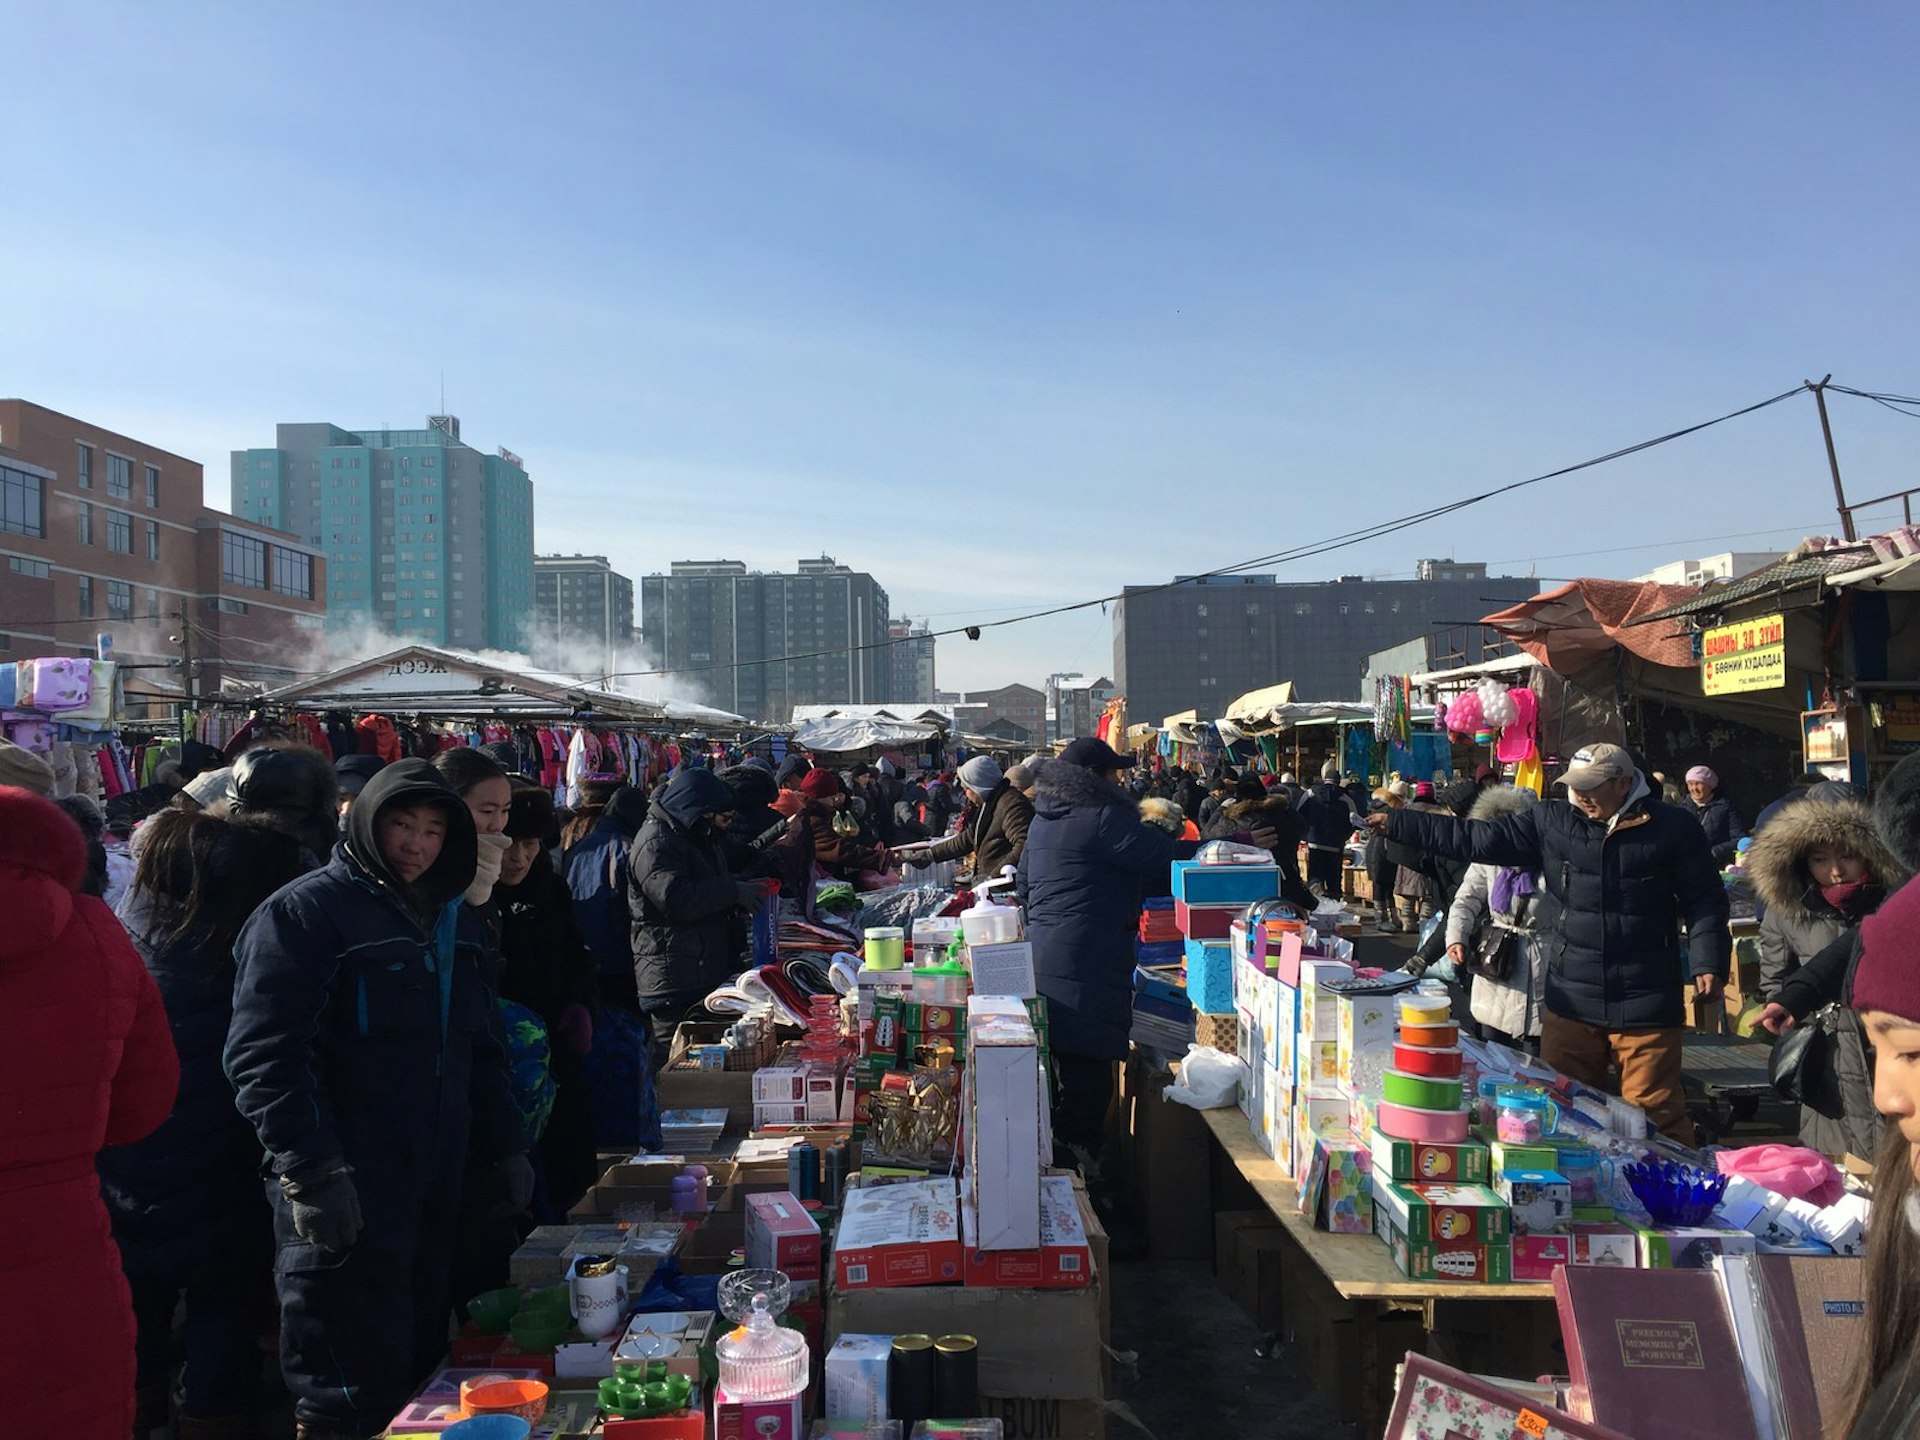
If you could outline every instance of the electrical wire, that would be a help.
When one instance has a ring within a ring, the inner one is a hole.
[[[1840,393],[1869,400],[1897,413],[1912,418],[1920,419],[1920,410],[1906,408],[1910,406],[1920,407],[1920,398],[1864,391],[1843,385],[1829,383],[1825,388]]]
[[[1135,598],[1263,566],[1289,563],[1330,553],[1384,537],[1557,478],[1561,478],[1663,445],[1780,403],[1814,388],[1806,381],[1786,391],[1719,416],[1628,445],[1588,459],[1371,526],[1167,582],[968,625],[950,627],[920,635],[776,657],[664,669],[615,672],[592,677],[603,683],[616,679],[650,678],[743,669],[889,648],[915,640],[963,635],[976,640],[981,632],[1105,605],[1131,597]],[[570,672],[585,679],[593,672]]]

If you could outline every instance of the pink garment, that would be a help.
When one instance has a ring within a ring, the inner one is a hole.
[[[1765,1144],[1734,1151],[1719,1151],[1715,1158],[1720,1172],[1741,1176],[1777,1193],[1824,1208],[1838,1201],[1845,1192],[1844,1181],[1836,1165],[1817,1152],[1802,1147],[1779,1144]]]
[[[30,661],[30,687],[16,698],[20,707],[50,713],[81,708],[92,698],[91,661],[85,658],[67,657],[44,657]]]

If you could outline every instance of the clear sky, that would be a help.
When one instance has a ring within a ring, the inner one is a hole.
[[[269,442],[277,420],[416,425],[445,398],[472,443],[519,452],[535,479],[539,549],[606,553],[635,578],[682,558],[736,558],[771,569],[823,551],[878,575],[899,611],[953,625],[1169,579],[1386,519],[1718,414],[1828,372],[1859,387],[1920,393],[1914,174],[1920,22],[1911,6],[1768,4],[803,3],[15,5],[3,29],[9,140],[0,174],[0,387],[205,461],[212,503],[226,504],[228,451]],[[1409,572],[1419,555],[1488,559],[1517,574],[1623,574],[1715,548],[1758,549],[1836,525],[1812,400],[1804,397],[1699,437],[1396,537],[1287,566],[1284,579]],[[940,683],[956,688],[1111,669],[1111,623],[1099,610],[941,643]],[[1916,421],[1835,396],[1839,452],[1856,497],[1912,484]]]

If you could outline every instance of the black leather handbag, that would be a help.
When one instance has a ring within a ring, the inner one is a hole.
[[[1822,1007],[1776,1040],[1769,1059],[1769,1080],[1778,1094],[1791,1101],[1804,1102],[1812,1076],[1824,1073],[1832,1063],[1833,1025],[1840,1007],[1836,1002]]]

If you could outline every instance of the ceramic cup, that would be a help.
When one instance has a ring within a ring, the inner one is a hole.
[[[589,1339],[600,1339],[614,1332],[624,1322],[629,1304],[628,1272],[625,1266],[614,1266],[605,1273],[582,1275],[577,1272],[582,1264],[601,1257],[579,1257],[569,1271],[567,1279],[569,1310],[581,1334]]]

